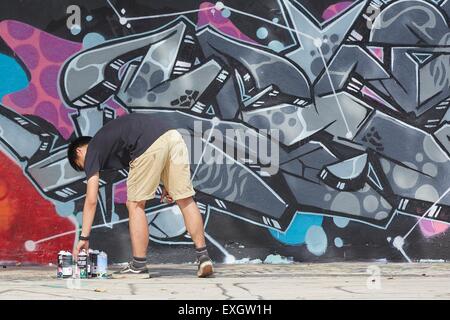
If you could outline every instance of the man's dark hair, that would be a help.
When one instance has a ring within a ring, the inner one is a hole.
[[[67,155],[70,165],[77,171],[82,171],[83,169],[76,164],[77,156],[76,149],[83,146],[88,144],[92,138],[93,137],[87,136],[80,136],[70,142],[67,153]]]

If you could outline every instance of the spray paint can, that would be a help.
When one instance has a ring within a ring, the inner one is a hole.
[[[62,276],[63,278],[67,278],[72,277],[73,273],[73,258],[71,253],[66,251],[62,253]]]
[[[77,263],[77,269],[79,278],[84,279],[88,277],[88,269],[87,271],[88,265],[88,256],[85,250],[83,250],[79,253]]]
[[[106,278],[107,276],[107,255],[105,252],[101,251],[98,255],[97,260],[97,276],[102,278]]]
[[[58,252],[57,259],[57,278],[63,278],[63,254],[66,253],[62,250]]]
[[[97,263],[99,251],[97,250],[95,250],[89,249],[89,255],[88,272],[88,276],[91,277],[97,277]]]

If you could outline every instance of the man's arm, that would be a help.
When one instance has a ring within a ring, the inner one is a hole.
[[[98,193],[99,185],[99,172],[90,177],[87,183],[87,188],[82,217],[82,229],[81,236],[85,237],[89,237],[94,219],[96,211]],[[89,240],[80,240],[73,254],[76,259],[80,250],[82,249],[89,250]]]
[[[82,231],[81,236],[89,237],[94,219],[96,210],[98,196],[99,182],[99,172],[90,177],[87,183],[87,188],[85,200],[83,209],[82,224]]]

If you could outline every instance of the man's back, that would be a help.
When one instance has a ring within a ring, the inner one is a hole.
[[[84,167],[87,179],[100,170],[117,169],[127,168],[130,162],[141,155],[155,140],[167,131],[175,128],[169,125],[158,123],[155,119],[154,115],[139,113],[134,113],[117,118],[111,121],[104,126],[97,132],[89,143]]]

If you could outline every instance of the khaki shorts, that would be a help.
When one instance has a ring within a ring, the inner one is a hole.
[[[127,182],[127,197],[129,201],[141,201],[155,198],[155,193],[160,182],[162,182],[172,199],[177,200],[187,198],[195,194],[191,181],[189,156],[187,147],[180,133],[175,130],[169,130],[158,138],[145,152],[131,162]]]

